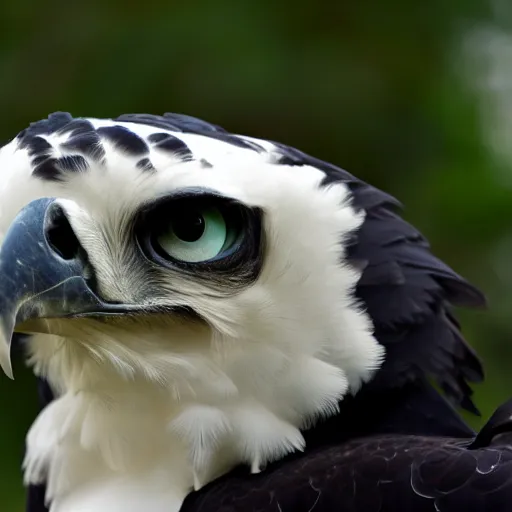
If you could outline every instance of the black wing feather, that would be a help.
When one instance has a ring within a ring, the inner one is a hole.
[[[247,469],[241,468],[188,496],[180,512],[235,512],[247,510],[265,512],[449,512],[510,512],[512,500],[512,445],[505,443],[493,442],[475,449],[467,440],[391,434],[350,439],[339,445],[321,446],[302,455],[290,457],[273,465],[260,475],[247,475]]]
[[[242,512],[247,510],[265,512],[459,512],[509,512],[512,499],[512,449],[508,446],[469,451],[456,440],[407,436],[389,436],[376,438],[363,438],[349,441],[341,446],[325,448],[307,456],[287,460],[260,475],[250,476],[242,468],[215,482],[199,492],[189,494],[180,512]]]

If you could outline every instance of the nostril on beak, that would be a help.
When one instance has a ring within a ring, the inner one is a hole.
[[[81,250],[81,245],[73,230],[65,213],[59,205],[52,204],[47,212],[45,226],[45,234],[47,242],[52,250],[65,260],[71,260],[79,257]]]

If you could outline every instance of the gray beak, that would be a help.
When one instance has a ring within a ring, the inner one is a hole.
[[[54,198],[44,198],[33,201],[20,211],[7,232],[0,250],[0,364],[7,376],[13,378],[10,356],[11,339],[14,331],[31,332],[30,327],[24,328],[24,322],[35,319],[125,314],[135,306],[106,303],[94,293],[94,276],[86,254],[75,236],[62,208]]]

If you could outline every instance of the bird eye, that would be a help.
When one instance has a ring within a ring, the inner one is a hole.
[[[156,241],[162,250],[170,257],[177,260],[190,263],[201,262],[214,259],[231,247],[236,238],[236,231],[217,207],[200,207],[175,211],[172,217],[156,237]]]
[[[133,220],[132,230],[137,246],[146,260],[161,267],[193,272],[194,277],[202,276],[210,280],[222,276],[238,282],[258,274],[261,267],[262,255],[262,210],[247,206],[231,198],[221,196],[214,191],[198,188],[181,189],[143,205]]]

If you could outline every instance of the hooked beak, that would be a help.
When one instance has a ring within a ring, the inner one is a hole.
[[[125,314],[129,311],[138,308],[133,305],[107,303],[95,294],[91,287],[92,271],[85,252],[77,241],[62,208],[54,198],[43,198],[31,202],[19,212],[7,232],[0,250],[0,365],[8,377],[13,378],[10,356],[10,349],[13,331],[28,333],[41,331],[34,330],[34,323],[27,321],[36,319]],[[62,225],[66,225],[68,230],[61,231],[61,235],[72,237],[76,240],[76,251],[64,254],[52,243],[52,233]]]

